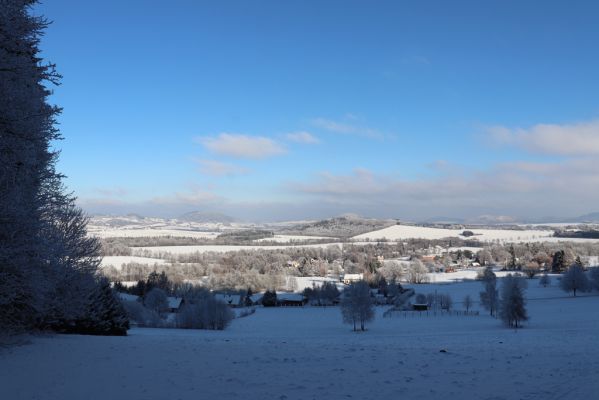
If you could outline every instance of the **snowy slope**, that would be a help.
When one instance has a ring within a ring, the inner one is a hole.
[[[375,240],[379,239],[396,240],[402,240],[411,238],[434,239],[440,239],[450,237],[458,237],[465,239],[461,234],[465,229],[448,229],[403,225],[394,225],[387,228],[355,236],[353,239],[358,240]],[[542,240],[553,235],[553,231],[541,230],[478,229],[477,229],[467,229],[476,235],[467,239],[476,239],[482,241],[492,241],[497,240],[513,242],[522,242]]]
[[[353,333],[341,321],[338,308],[299,308],[259,309],[254,315],[236,320],[230,328],[223,332],[147,329],[133,329],[128,337],[53,336],[33,338],[30,345],[0,350],[0,398],[13,400],[32,399],[56,400],[95,399],[149,400],[170,399],[392,399],[594,399],[599,388],[599,347],[595,345],[599,330],[599,296],[568,298],[556,288],[541,288],[532,280],[528,293],[533,300],[529,301],[530,323],[517,332],[502,327],[498,321],[486,315],[464,317],[450,316],[438,317],[382,318],[380,308],[376,320],[365,333]],[[456,297],[468,293],[476,297],[481,283],[472,282],[452,285],[435,285],[443,291],[453,291]]]

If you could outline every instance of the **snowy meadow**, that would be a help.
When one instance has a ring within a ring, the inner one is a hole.
[[[386,307],[377,307],[376,317],[364,333],[355,333],[341,322],[339,307],[259,308],[254,315],[236,319],[226,331],[206,331],[138,328],[130,329],[128,337],[102,337],[67,335],[31,337],[30,344],[1,350],[0,386],[6,399],[121,399],[258,399],[263,398],[288,399],[415,398],[438,399],[593,399],[599,389],[599,348],[595,345],[599,330],[599,297],[595,295],[568,296],[555,285],[544,288],[533,278],[526,289],[530,319],[520,330],[506,329],[499,320],[491,317],[475,303],[479,315],[436,315],[412,312],[383,317]],[[460,299],[468,294],[477,299],[482,286],[479,282],[417,285],[417,293],[448,292],[455,298],[454,309],[461,310]]]

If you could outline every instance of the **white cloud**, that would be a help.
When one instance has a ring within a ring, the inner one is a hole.
[[[294,132],[286,134],[286,138],[291,141],[304,144],[316,144],[320,142],[318,138],[314,136],[310,133],[305,131],[302,131],[298,132]]]
[[[521,128],[515,128],[513,129],[502,126],[493,126],[486,129],[494,143],[502,145],[506,145],[519,147],[531,152],[538,153],[560,155],[564,156],[599,155],[599,120],[573,124],[538,124],[527,129]]]
[[[252,136],[240,134],[228,133],[222,133],[215,137],[201,137],[197,139],[201,144],[209,150],[217,154],[238,158],[257,159],[261,159],[273,156],[281,155],[286,153],[285,147],[269,138],[260,136]]]
[[[352,123],[342,122],[324,118],[316,118],[311,120],[312,125],[316,127],[330,132],[360,136],[375,139],[384,139],[385,135],[377,130]],[[356,118],[352,115],[352,121]]]
[[[199,189],[193,189],[186,192],[176,192],[172,195],[154,197],[148,202],[158,205],[185,205],[202,206],[216,204],[224,199],[220,196],[211,192]]]
[[[347,174],[322,173],[314,179],[302,182],[289,182],[288,188],[317,202],[337,205],[341,208],[362,212],[369,210],[389,216],[428,217],[441,215],[454,216],[472,216],[484,214],[514,215],[520,217],[537,217],[550,215],[569,216],[595,211],[599,202],[599,165],[592,157],[581,159],[572,159],[565,162],[545,163],[519,162],[500,164],[487,171],[467,171],[451,168],[451,173],[420,179],[403,179],[397,176],[385,175],[362,169],[357,169]]]
[[[230,176],[246,174],[248,171],[246,168],[240,167],[233,164],[223,162],[215,160],[202,159],[204,160],[196,160],[200,167],[200,172],[206,175],[217,176]]]

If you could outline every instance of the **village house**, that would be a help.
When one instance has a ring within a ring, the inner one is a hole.
[[[345,274],[343,277],[342,282],[347,285],[349,285],[355,282],[362,281],[363,279],[363,274],[361,273],[357,274]]]

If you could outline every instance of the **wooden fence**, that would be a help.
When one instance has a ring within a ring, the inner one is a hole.
[[[383,317],[386,318],[394,317],[413,318],[431,317],[448,316],[478,316],[480,311],[447,310],[438,310],[416,311],[411,311],[395,310],[391,309],[384,312]]]

